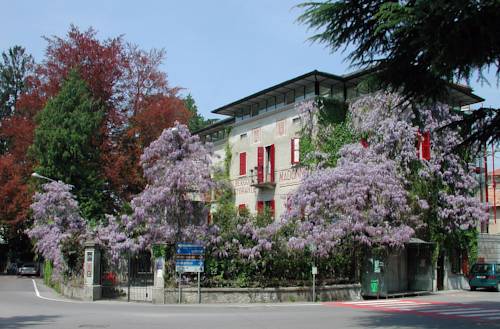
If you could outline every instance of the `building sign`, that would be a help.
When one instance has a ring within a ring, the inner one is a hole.
[[[306,169],[302,167],[298,168],[291,168],[283,170],[279,172],[279,182],[300,182],[306,172]]]
[[[278,180],[281,186],[295,185],[299,183],[302,179],[306,172],[305,168],[300,167],[298,168],[291,168],[279,171],[277,174]],[[235,195],[254,194],[256,193],[256,188],[252,184],[252,177],[242,177],[234,180],[231,183],[235,192]]]
[[[85,284],[93,284],[94,280],[93,276],[94,276],[93,270],[94,268],[94,252],[92,251],[86,251],[85,254],[84,270],[85,280]]]
[[[236,195],[250,194],[254,194],[255,193],[255,189],[252,185],[251,187],[252,181],[253,180],[249,177],[244,177],[232,181],[232,184]]]
[[[88,277],[92,277],[93,267],[93,253],[94,252],[88,251],[86,255],[86,276]]]

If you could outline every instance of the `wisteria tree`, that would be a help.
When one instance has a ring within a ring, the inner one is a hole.
[[[295,251],[313,247],[313,253],[321,257],[327,257],[333,253],[338,245],[347,241],[353,241],[369,246],[376,244],[398,247],[407,242],[414,233],[414,228],[419,225],[418,217],[412,215],[408,200],[408,194],[404,187],[402,177],[398,174],[395,162],[382,155],[376,154],[373,150],[357,145],[350,144],[341,149],[341,156],[336,167],[316,170],[307,176],[297,190],[288,200],[288,210],[284,216],[287,221],[298,219],[296,235],[289,240],[288,246]]]
[[[52,182],[43,185],[43,192],[37,192],[34,196],[34,201],[31,206],[32,215],[34,222],[32,228],[27,231],[29,237],[35,241],[35,245],[36,251],[42,255],[47,260],[51,261],[57,273],[61,273],[71,267],[70,259],[63,254],[67,246],[77,244],[81,245],[83,238],[86,233],[86,225],[85,221],[80,214],[78,203],[71,191],[73,186],[58,182]]]
[[[118,229],[103,230],[100,239],[111,244],[116,243],[118,248],[114,247],[115,253],[122,249],[136,250],[150,248],[156,244],[168,244],[187,239],[193,239],[196,230],[192,227],[201,226],[206,223],[207,210],[203,201],[204,195],[210,191],[214,184],[210,176],[210,170],[212,151],[210,146],[201,142],[198,136],[192,136],[186,125],[176,123],[174,127],[163,131],[159,138],[153,142],[145,150],[141,158],[141,162],[147,183],[146,188],[132,200],[131,204],[133,212],[131,215],[125,215],[120,218],[108,217],[108,221]]]
[[[321,245],[324,253],[331,251],[347,236],[366,245],[378,244],[401,247],[413,234],[439,244],[462,232],[473,229],[488,216],[473,194],[476,183],[468,164],[467,152],[459,154],[456,148],[461,142],[460,133],[445,127],[458,118],[446,104],[413,104],[396,93],[378,92],[361,97],[350,104],[346,119],[352,132],[347,139],[347,144],[337,150],[335,156],[338,160],[334,167],[317,166],[290,199],[288,212],[284,215],[287,220],[299,219],[297,236],[290,239],[289,244],[293,249],[305,248],[310,245]],[[418,157],[417,146],[421,132],[428,132],[432,142],[432,154],[429,160]],[[304,103],[301,113],[307,128],[319,122],[314,117],[320,115],[319,107]],[[311,150],[321,157],[329,157],[321,150]],[[351,143],[354,136],[363,141]],[[415,106],[419,106],[419,111],[414,111]],[[414,113],[421,114],[417,118]]]
[[[380,92],[373,95],[361,98],[350,106],[354,129],[367,136],[367,141],[376,152],[395,160],[399,171],[405,178],[408,191],[416,197],[417,203],[427,203],[428,212],[426,212],[427,238],[437,239],[436,233],[443,239],[451,232],[475,228],[479,223],[487,219],[487,214],[477,198],[473,194],[477,185],[474,175],[474,167],[468,163],[473,161],[474,149],[461,150],[456,147],[463,142],[459,131],[447,127],[461,118],[447,105],[439,103],[427,104],[411,104],[398,94]],[[431,140],[431,155],[429,159],[421,159],[415,149],[420,132],[428,132]],[[419,107],[419,111],[414,111],[415,106]],[[419,117],[415,117],[414,113],[419,113]]]

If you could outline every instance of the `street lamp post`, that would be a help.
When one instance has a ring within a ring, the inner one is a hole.
[[[39,174],[35,172],[34,171],[31,175],[32,177],[46,180],[52,182],[56,182],[56,180],[50,178]]]
[[[177,227],[176,230],[176,236],[174,245],[174,249],[176,248],[176,244],[180,242],[181,230],[181,218],[180,213],[177,213],[176,216]],[[179,131],[177,127],[173,127],[171,130],[174,137],[178,145],[177,146],[179,150],[181,147],[181,139],[179,133]],[[178,281],[178,302],[180,305],[182,298],[181,284],[182,278],[182,272],[179,272]],[[177,197],[176,200],[176,213],[179,209],[180,201]]]

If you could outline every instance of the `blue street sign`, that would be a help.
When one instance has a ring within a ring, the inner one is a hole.
[[[182,272],[180,273],[189,272],[193,272],[195,273],[204,271],[204,260],[202,259],[177,259],[176,262],[175,269],[176,267],[176,272]]]
[[[205,250],[204,246],[196,244],[190,243],[177,243],[176,246],[176,254],[179,255],[204,255],[205,251]]]

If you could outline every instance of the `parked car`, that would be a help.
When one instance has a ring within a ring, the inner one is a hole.
[[[18,270],[18,275],[22,276],[27,275],[27,276],[36,275],[38,274],[38,271],[36,265],[33,263],[24,263]]]
[[[500,291],[500,264],[488,263],[480,263],[474,265],[470,271],[469,280],[470,290],[474,291],[478,288],[486,288],[493,289],[496,291]]]

